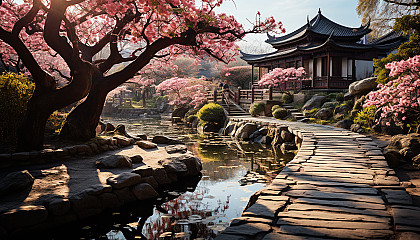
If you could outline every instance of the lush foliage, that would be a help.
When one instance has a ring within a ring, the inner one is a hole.
[[[376,111],[377,110],[375,106],[371,106],[367,107],[362,109],[364,110],[359,111],[354,119],[354,123],[356,123],[362,126],[366,131],[370,131],[375,123],[374,122],[374,118]]]
[[[264,112],[265,108],[265,104],[262,102],[255,102],[251,104],[249,112],[252,116],[256,116],[260,114],[262,112]]]
[[[26,111],[27,102],[33,93],[35,87],[34,83],[28,80],[28,78],[21,74],[12,73],[4,72],[0,77],[0,138],[2,142],[8,142],[13,141],[16,137],[16,131],[17,127],[24,115]]]
[[[226,68],[221,71],[221,79],[224,80],[228,80],[229,84],[230,82],[233,87],[240,87],[243,89],[248,89],[250,81],[251,81],[252,75],[251,67],[249,66],[236,66],[234,67],[230,67]],[[257,75],[255,73],[254,80],[256,80],[257,79]]]
[[[397,76],[397,78],[388,82],[385,85],[379,84],[379,90],[369,93],[368,98],[365,103],[364,107],[375,106],[381,108],[383,117],[389,114],[393,114],[401,119],[401,120],[411,122],[420,120],[420,55],[397,62],[393,62],[386,65],[386,68],[390,69],[390,76],[392,77]]]
[[[181,106],[188,104],[197,107],[203,104],[206,100],[205,94],[206,92],[205,83],[203,79],[184,78],[180,78],[174,77],[163,82],[159,84],[156,88],[157,93],[164,92],[168,94],[171,101],[170,105]]]
[[[59,113],[58,111],[57,111],[50,115],[50,116],[48,119],[46,126],[45,131],[49,133],[59,132],[63,126],[66,114]]]
[[[187,123],[192,123],[198,118],[197,115],[189,115],[187,118]]]
[[[282,96],[282,102],[285,103],[289,103],[293,102],[293,98],[290,94],[286,93],[285,92]]]
[[[276,87],[283,83],[287,81],[292,81],[301,79],[306,75],[305,71],[303,67],[301,67],[297,69],[295,68],[285,68],[287,69],[280,68],[276,68],[267,73],[267,74],[263,75],[261,79],[258,83],[260,86],[264,86],[266,87],[271,86]]]
[[[217,123],[222,124],[225,118],[225,117],[223,109],[221,105],[214,103],[209,103],[205,105],[198,111],[197,116],[201,121],[206,122],[213,123]]]
[[[271,109],[271,110],[273,113],[276,109],[281,108],[280,105],[274,105]]]
[[[378,77],[377,81],[382,84],[385,84],[391,80],[395,79],[395,77],[390,76],[390,69],[386,67],[387,64],[395,61],[406,60],[417,55],[420,55],[420,16],[418,15],[410,16],[412,15],[408,15],[398,19],[397,18],[394,26],[394,30],[410,35],[409,41],[404,43],[399,46],[397,53],[390,53],[387,57],[379,59],[374,60],[375,73]]]
[[[288,110],[284,108],[279,108],[272,112],[274,118],[279,119],[285,119],[288,115]]]

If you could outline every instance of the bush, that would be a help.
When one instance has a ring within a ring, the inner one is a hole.
[[[50,133],[59,132],[64,124],[64,122],[66,118],[66,114],[61,114],[57,111],[56,111],[52,114],[51,114],[47,121],[45,129],[45,133],[46,132]]]
[[[276,109],[281,108],[280,105],[274,105],[271,109],[271,110],[273,113]]]
[[[362,97],[355,102],[353,108],[351,112],[351,116],[354,117],[356,117],[357,113],[363,109],[363,105],[365,100],[366,100],[366,96],[364,96]]]
[[[26,111],[26,106],[28,101],[32,95],[35,88],[35,84],[27,79],[24,75],[20,74],[5,72],[0,77],[0,138],[1,138],[0,142],[8,142],[10,143],[16,140],[16,131],[19,124],[21,120],[24,116]]]
[[[334,101],[335,100],[340,102],[344,101],[344,97],[345,93],[343,92],[340,92],[336,93],[329,93],[327,96],[327,97],[330,101]]]
[[[371,106],[364,108],[358,112],[356,117],[354,119],[354,123],[361,125],[364,130],[369,131],[372,127],[374,124],[374,118],[376,111],[377,110],[375,106]]]
[[[205,105],[198,111],[197,116],[200,120],[204,122],[215,123],[222,123],[225,119],[225,117],[223,109],[221,105],[214,103],[209,103]]]
[[[288,115],[288,110],[284,108],[280,108],[276,109],[273,113],[273,117],[277,119],[285,119]]]
[[[253,102],[255,103],[251,104],[249,112],[251,115],[255,117],[256,116],[265,110],[265,104],[262,102]]]
[[[290,103],[293,102],[293,97],[290,95],[285,93],[285,94],[282,95],[282,102],[286,103]]]

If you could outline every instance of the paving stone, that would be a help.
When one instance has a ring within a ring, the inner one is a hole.
[[[236,226],[228,227],[224,232],[223,230],[223,234],[232,234],[239,235],[254,236],[260,233],[268,232],[271,230],[271,226],[267,224],[259,223],[247,223],[245,224]]]
[[[258,199],[261,200],[279,201],[288,201],[290,198],[286,196],[266,196],[262,195],[264,196],[259,196]]]
[[[312,203],[309,202],[308,204],[296,203],[291,204],[287,208],[288,211],[317,211],[336,212],[358,214],[377,216],[384,217],[390,217],[390,215],[387,211],[383,210],[369,209],[360,209],[348,207],[337,206],[333,206],[319,205]]]
[[[386,189],[382,189],[383,190],[381,191],[385,193],[385,197],[387,200],[389,204],[410,205],[414,204],[413,203],[411,196],[404,190],[398,190]]]
[[[301,198],[297,198],[299,199],[293,199],[294,203],[312,204],[316,204],[324,206],[332,206],[343,207],[359,209],[374,210],[385,210],[386,208],[385,204],[380,204],[363,202],[359,202],[348,200],[335,200],[327,199],[323,200],[323,199]]]
[[[311,190],[291,190],[287,192],[286,191],[285,195],[297,198],[303,198],[301,197],[320,199],[331,199],[336,200],[340,199],[343,200],[347,200],[372,203],[384,204],[384,203],[381,197],[377,196],[372,196],[362,195],[343,193],[328,193]]]
[[[236,235],[232,235],[223,233],[219,235],[214,239],[219,240],[248,240],[249,238],[245,236]]]
[[[286,205],[286,201],[273,201],[258,199],[255,204],[254,204],[246,210],[243,214],[243,216],[257,216],[267,218],[273,218],[275,217],[278,210]]]
[[[410,207],[412,208],[406,208],[402,206],[392,206],[392,210],[394,218],[394,224],[398,226],[399,225],[405,225],[409,226],[420,227],[420,208]]]
[[[420,234],[415,233],[411,232],[404,232],[400,234],[397,239],[400,240],[416,240],[420,239]]]
[[[279,212],[278,217],[282,219],[285,218],[306,219],[321,220],[344,221],[360,221],[367,222],[384,223],[388,224],[390,219],[388,218],[358,214],[338,213],[334,212],[314,211],[310,211],[306,212],[302,211],[288,211],[284,212]]]
[[[307,236],[298,236],[294,235],[284,234],[274,232],[266,235],[263,239],[264,240],[323,240],[323,238],[319,238]]]
[[[303,235],[319,237],[325,238],[326,237],[330,238],[353,239],[388,239],[394,233],[390,230],[376,230],[354,229],[338,229],[324,228],[306,227],[286,225],[280,226],[280,232],[289,234],[298,235]]]
[[[390,229],[390,224],[386,223],[361,222],[345,221],[332,221],[316,219],[317,220],[309,219],[302,219],[286,218],[282,218],[277,221],[277,226],[288,225],[297,226],[320,227],[340,229],[358,229],[375,230]]]
[[[355,188],[337,187],[339,186],[333,187],[321,187],[307,184],[303,184],[301,185],[297,185],[292,188],[294,190],[312,190],[324,192],[341,193],[357,194],[368,195],[378,195],[378,190],[373,188]]]
[[[273,220],[271,219],[256,217],[249,217],[243,216],[241,217],[235,218],[231,220],[230,226],[242,225],[242,224],[254,222],[252,223],[262,223],[270,225],[272,224]]]

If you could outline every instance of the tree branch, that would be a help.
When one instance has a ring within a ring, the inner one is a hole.
[[[27,14],[18,20],[15,24],[12,30],[12,35],[17,36],[18,36],[20,32],[23,28],[24,27],[34,20],[34,19],[38,12],[41,7],[42,3],[41,4],[40,0],[35,0],[33,1],[33,5],[32,7]]]

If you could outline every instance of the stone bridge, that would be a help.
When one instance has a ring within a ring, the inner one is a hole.
[[[252,122],[264,125],[288,126],[291,132],[303,139],[301,147],[297,155],[284,169],[269,186],[253,195],[242,216],[232,221],[230,226],[216,238],[217,240],[260,239],[285,239],[289,240],[304,239],[420,239],[420,208],[414,207],[411,198],[401,185],[394,171],[389,168],[381,151],[371,138],[342,129],[326,126],[276,120],[271,118],[231,117],[232,121]]]

